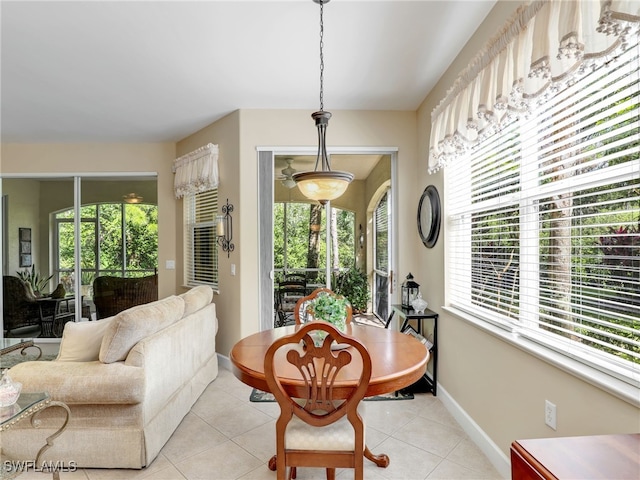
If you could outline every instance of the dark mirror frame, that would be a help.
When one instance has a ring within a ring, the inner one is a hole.
[[[425,188],[418,205],[417,218],[418,231],[422,241],[427,248],[432,248],[436,243],[439,235],[441,220],[441,207],[439,194],[435,186],[430,185]],[[423,224],[423,209],[430,209],[430,222]]]

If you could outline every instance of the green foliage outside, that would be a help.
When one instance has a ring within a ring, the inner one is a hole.
[[[91,285],[95,276],[106,275],[136,277],[148,275],[157,268],[158,254],[158,219],[157,206],[142,204],[115,204],[86,205],[81,208],[81,232],[80,237],[81,259],[81,280],[83,285]],[[68,291],[72,291],[73,281],[72,276],[75,269],[73,210],[68,210],[55,215],[58,221],[59,269],[60,280]]]
[[[318,243],[317,265],[308,265],[308,258],[310,223],[310,213],[311,203],[275,203],[274,208],[274,266],[276,270],[317,269],[321,276],[326,267],[326,217],[323,212],[320,227],[320,239]],[[347,268],[355,263],[355,213],[346,210],[334,209],[336,213],[336,229],[338,250],[337,259],[337,268]],[[317,282],[320,277],[316,277]]]
[[[366,312],[371,295],[367,277],[365,272],[359,269],[354,266],[346,270],[336,274],[332,283],[332,288],[335,293],[342,295],[348,299],[352,306],[354,312]]]
[[[539,210],[539,282],[547,298],[540,301],[541,328],[635,363],[640,363],[640,321],[637,316],[640,306],[640,233],[640,178],[575,191],[562,198],[552,197],[536,199]],[[520,231],[511,219],[517,218],[519,205],[515,204],[511,211],[508,207],[476,213],[472,221],[475,237],[483,240],[473,245],[473,276],[472,291],[473,299],[484,307],[518,319],[520,314],[519,283]],[[575,163],[540,180],[542,186],[593,172],[638,161],[637,152],[640,145],[635,134],[636,130],[627,128],[640,120],[640,109],[636,98],[620,97],[618,104],[630,105],[596,121],[598,128],[584,127],[591,135],[576,142]],[[501,188],[495,190],[503,195],[517,191],[520,164],[502,165],[495,161],[495,168],[503,169]],[[565,274],[571,278],[569,291],[558,291],[559,280]],[[570,258],[566,271],[557,265],[558,258]],[[601,110],[590,113],[594,118],[611,107],[603,102]],[[576,328],[567,326],[565,319],[580,325]],[[519,141],[517,136],[504,141]],[[507,192],[507,183],[513,189]],[[594,96],[594,106],[599,103]]]

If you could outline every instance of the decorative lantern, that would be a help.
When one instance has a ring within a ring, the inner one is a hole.
[[[419,292],[419,285],[413,280],[413,276],[410,272],[406,278],[401,287],[402,303],[402,307],[409,309],[412,309],[412,305],[411,303],[417,296]]]

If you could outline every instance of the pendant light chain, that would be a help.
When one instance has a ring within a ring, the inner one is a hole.
[[[320,111],[323,111],[324,102],[323,99],[323,76],[324,68],[323,45],[323,37],[324,33],[323,20],[323,10],[324,0],[320,0],[320,44],[319,42],[320,50],[320,103]]]
[[[292,179],[296,182],[302,194],[309,199],[317,201],[323,205],[343,194],[353,179],[353,174],[348,172],[332,171],[326,149],[326,131],[332,113],[324,111],[323,85],[324,81],[324,57],[323,53],[324,25],[323,18],[324,4],[331,0],[313,0],[313,2],[320,5],[320,32],[319,39],[320,61],[320,110],[311,114],[316,126],[318,135],[318,152],[314,171],[297,172],[292,175]]]

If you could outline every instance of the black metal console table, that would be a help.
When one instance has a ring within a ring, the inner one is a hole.
[[[388,328],[395,314],[404,318],[400,331],[405,332],[410,326],[410,320],[416,320],[416,328],[411,327],[419,336],[423,336],[422,320],[427,319],[432,319],[434,324],[433,333],[433,340],[432,344],[429,348],[433,361],[433,376],[432,378],[425,372],[423,379],[426,384],[428,389],[435,397],[437,393],[437,365],[438,361],[437,338],[437,326],[439,314],[429,309],[425,309],[423,313],[418,313],[414,310],[405,308],[401,305],[392,305],[390,315],[384,327]]]

